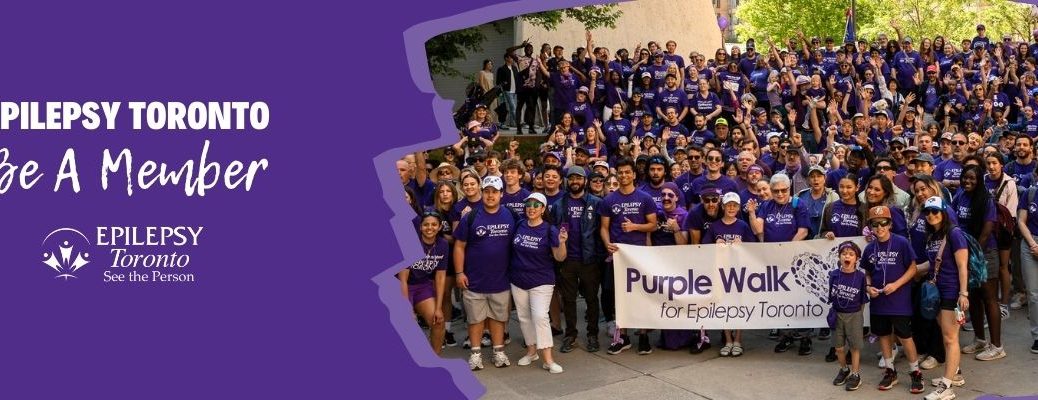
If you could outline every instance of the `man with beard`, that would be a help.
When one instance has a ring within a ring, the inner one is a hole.
[[[681,119],[678,115],[677,110],[673,107],[666,107],[664,117],[664,122],[659,129],[662,141],[666,144],[666,149],[673,149],[678,135],[687,136],[689,133],[686,127],[680,123]]]
[[[1036,166],[1033,145],[1033,138],[1025,134],[1018,134],[1015,140],[1015,151],[1016,159],[1005,166],[1004,172],[1015,178],[1018,187],[1028,188],[1032,183]]]
[[[704,175],[703,161],[704,151],[700,146],[690,145],[687,151],[687,158],[690,167],[688,172],[684,173],[675,179],[675,183],[683,193],[684,205],[687,209],[692,197],[692,182]]]
[[[639,189],[650,195],[658,208],[662,209],[662,188],[669,166],[667,160],[661,156],[653,156],[649,158],[646,167],[646,173],[647,181]]]
[[[586,174],[583,168],[571,167],[567,174],[567,184],[568,194],[549,207],[548,214],[556,225],[571,232],[566,242],[568,256],[559,269],[558,281],[562,299],[562,307],[565,318],[565,334],[560,351],[565,354],[575,349],[578,335],[576,303],[578,291],[584,298],[587,305],[587,332],[585,349],[589,352],[599,351],[598,330],[599,306],[598,293],[604,250],[600,237],[600,198],[590,194],[585,190]]]
[[[697,114],[694,118],[694,124],[695,130],[690,133],[689,142],[691,144],[702,147],[706,141],[714,138],[715,137],[714,133],[707,129],[705,116],[701,114]]]
[[[705,151],[706,173],[692,182],[691,192],[695,194],[695,198],[688,202],[698,204],[700,200],[698,194],[701,190],[709,184],[722,191],[719,195],[730,192],[737,192],[737,186],[735,182],[723,174],[722,170],[724,158],[723,153],[720,149],[714,148]]]

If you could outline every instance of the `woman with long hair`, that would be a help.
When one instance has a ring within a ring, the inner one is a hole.
[[[489,59],[484,59],[481,70],[476,73],[475,82],[485,93],[491,90],[494,86],[495,78],[493,61]],[[490,110],[490,121],[494,122],[498,120],[496,114],[493,110],[496,107],[497,101],[496,98],[492,103],[487,105]]]
[[[445,329],[444,324],[445,319],[442,304],[445,299],[445,279],[447,267],[447,254],[451,251],[447,241],[439,236],[442,224],[442,218],[440,214],[435,212],[426,212],[421,215],[420,224],[421,233],[420,242],[425,255],[420,259],[408,267],[402,270],[398,275],[404,297],[408,299],[415,311],[423,318],[430,329],[430,340],[434,352],[439,355],[443,346]]]
[[[480,188],[480,178],[473,174],[463,174],[461,181],[461,194],[464,196],[455,203],[448,217],[452,224],[451,231],[455,230],[463,214],[467,214],[470,211],[481,205],[482,197],[482,192]]]
[[[1005,161],[1004,155],[989,147],[984,156],[987,173],[984,177],[984,186],[991,195],[994,202],[1009,210],[1017,210],[1019,203],[1019,199],[1016,181],[1008,174],[1004,173]],[[1009,318],[1009,305],[1011,282],[1009,270],[1010,251],[1014,240],[1014,230],[996,229],[992,232],[995,236],[998,252],[998,285],[1000,289],[997,293],[1000,300],[1000,313],[1003,320]],[[989,276],[989,280],[996,277]]]
[[[988,278],[980,287],[969,290],[969,300],[974,306],[969,312],[976,340],[960,349],[963,354],[976,354],[978,360],[986,361],[1006,357],[1001,341],[1001,318],[997,301],[998,285],[998,270],[997,247],[992,233],[996,219],[996,208],[991,196],[982,181],[984,174],[980,166],[966,166],[960,175],[961,189],[952,200],[952,208],[956,212],[960,226],[985,249],[985,259],[987,264]],[[990,328],[990,337],[985,338],[985,324]]]
[[[894,187],[891,181],[885,175],[877,174],[869,178],[865,184],[865,189],[863,193],[862,214],[867,216],[867,211],[876,206],[886,206],[890,207],[892,225],[892,232],[904,237],[908,237],[908,229],[904,211],[896,205],[894,198]]]
[[[935,281],[939,292],[939,312],[937,320],[941,330],[947,359],[943,376],[937,380],[937,389],[927,395],[925,399],[949,399],[955,397],[952,386],[962,386],[965,382],[960,373],[959,329],[962,319],[958,315],[970,309],[967,289],[968,275],[968,243],[964,232],[951,221],[947,208],[941,197],[935,196],[926,200],[923,207],[927,224],[928,239],[926,244],[927,256],[931,267],[926,279]]]

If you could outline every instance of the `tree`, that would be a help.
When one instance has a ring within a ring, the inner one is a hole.
[[[434,75],[453,77],[458,76],[462,73],[451,66],[456,60],[466,58],[466,53],[477,53],[482,52],[482,43],[487,39],[479,27],[471,27],[442,34],[432,38],[426,42],[426,51],[430,72]],[[573,19],[583,24],[585,28],[590,30],[603,27],[614,28],[617,20],[623,15],[617,4],[610,4],[589,6],[547,11],[522,15],[518,17],[532,24],[548,30],[554,30],[566,18]],[[502,32],[497,22],[491,22],[491,26],[499,32]]]
[[[844,35],[847,9],[851,7],[850,0],[840,1],[790,0],[746,0],[738,7],[735,14],[741,22],[734,28],[740,40],[744,41],[750,38],[760,41],[771,39],[783,44],[788,39],[796,36],[797,31],[802,31],[806,36],[831,37],[840,45]],[[856,22],[859,27],[870,23],[873,17],[873,5],[859,0],[856,5]]]

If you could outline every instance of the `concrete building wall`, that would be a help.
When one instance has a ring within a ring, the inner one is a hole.
[[[452,67],[462,72],[462,76],[454,77],[433,76],[433,83],[437,92],[442,98],[454,100],[458,103],[454,108],[458,107],[465,100],[464,91],[467,85],[474,80],[475,73],[480,70],[484,59],[491,59],[494,64],[494,71],[504,63],[503,59],[504,51],[515,44],[515,17],[496,21],[497,27],[501,30],[500,32],[490,23],[478,26],[487,39],[482,45],[482,52],[467,55],[466,59],[456,60]]]

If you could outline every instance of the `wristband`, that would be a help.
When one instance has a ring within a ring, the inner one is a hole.
[[[966,292],[958,292],[959,296],[964,296],[968,297],[968,293]]]
[[[462,271],[463,272],[456,272],[456,275],[462,275],[466,274]]]

